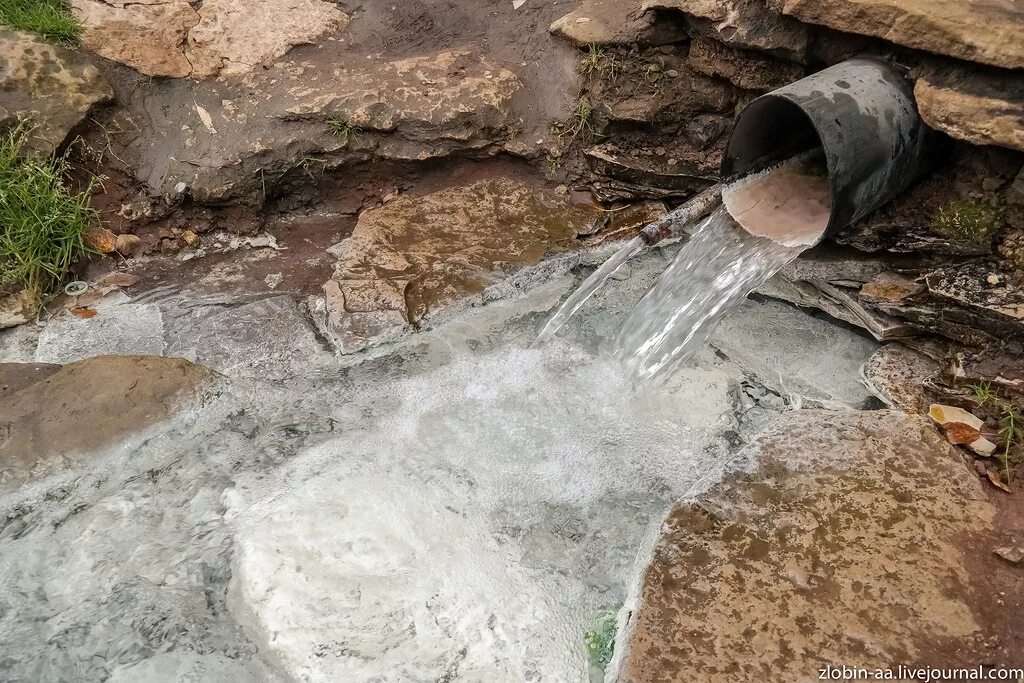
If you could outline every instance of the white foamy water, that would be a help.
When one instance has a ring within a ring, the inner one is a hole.
[[[736,223],[723,205],[705,220],[681,249],[655,285],[643,298],[626,319],[615,341],[615,352],[631,375],[638,381],[664,379],[703,348],[718,322],[744,300],[748,294],[798,255],[806,246],[787,246],[766,238],[750,234]]]
[[[673,502],[716,481],[728,459],[736,369],[715,362],[683,371],[661,391],[633,397],[617,363],[568,341],[529,351],[494,338],[494,327],[467,337],[453,328],[419,336],[392,353],[334,373],[296,381],[292,392],[245,384],[199,414],[181,415],[166,433],[112,452],[73,476],[53,479],[0,499],[0,679],[42,681],[200,681],[255,680],[422,681],[583,681],[589,675],[582,635],[597,612],[619,609],[638,575],[663,516]],[[530,332],[531,308],[511,306],[499,339]],[[476,316],[495,315],[492,305]]]

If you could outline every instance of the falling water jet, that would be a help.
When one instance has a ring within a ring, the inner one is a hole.
[[[705,190],[656,221],[645,227],[638,236],[625,244],[608,259],[577,288],[550,319],[536,339],[534,345],[543,344],[552,339],[557,332],[584,304],[592,295],[597,292],[619,268],[646,247],[668,239],[680,237],[688,227],[711,211],[720,203],[722,186],[717,184]]]

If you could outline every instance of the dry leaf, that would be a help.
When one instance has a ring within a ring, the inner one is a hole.
[[[82,319],[89,319],[94,317],[98,314],[95,309],[87,307],[77,306],[77,307],[70,309],[71,314]]]
[[[998,488],[1010,494],[1011,490],[1007,484],[1002,481],[998,473],[995,469],[989,468],[986,472],[988,478],[991,483]]]
[[[120,288],[132,286],[138,282],[140,278],[133,274],[122,272],[111,272],[104,276],[96,282],[95,287],[101,289],[112,288]]]
[[[958,422],[949,422],[942,425],[948,441],[952,444],[957,445],[961,445],[970,444],[978,440],[982,436],[980,431],[969,425]]]
[[[115,248],[117,252],[125,256],[130,256],[136,252],[140,246],[141,240],[138,236],[130,234],[122,234],[117,236],[115,244]]]
[[[85,231],[83,237],[86,244],[92,249],[100,253],[107,254],[116,251],[117,236],[111,231],[101,227],[94,227]]]

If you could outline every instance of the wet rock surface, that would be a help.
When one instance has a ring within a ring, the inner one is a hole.
[[[570,249],[578,235],[596,232],[590,225],[601,225],[602,210],[591,204],[574,205],[565,197],[510,178],[494,178],[421,196],[403,196],[361,215],[352,236],[331,249],[339,257],[333,279],[326,284],[322,318],[324,333],[341,352],[353,352],[372,344],[393,340],[411,325],[418,325],[425,317],[462,298],[483,292],[486,286],[516,268],[537,263],[547,254]]]
[[[94,107],[113,98],[113,92],[108,82],[98,70],[73,50],[51,45],[28,34],[0,27],[0,92],[4,93],[0,105],[0,128],[15,124],[19,118],[24,118],[34,127],[29,146],[50,154],[64,143],[71,130],[80,124]]]
[[[144,432],[165,421],[190,402],[197,401],[216,384],[216,373],[183,360],[144,356],[100,356],[61,367],[33,365],[28,366],[0,364],[0,383],[6,386],[0,396],[0,425],[4,438],[0,440],[0,488],[5,491],[64,469],[87,464],[90,453]]]
[[[239,199],[263,201],[291,180],[316,178],[337,167],[371,160],[421,161],[484,148],[503,138],[511,122],[511,100],[521,85],[514,73],[464,51],[450,51],[393,61],[365,60],[354,65],[315,65],[292,61],[248,75],[240,90],[230,85],[219,86],[192,101],[192,105],[144,112],[147,119],[132,124],[164,131],[161,137],[140,139],[130,153],[139,157],[138,179],[172,202],[187,197],[203,203]]]
[[[872,668],[932,660],[943,643],[955,641],[983,647],[988,624],[980,623],[976,604],[996,597],[949,590],[950,586],[978,586],[964,540],[990,528],[995,510],[963,461],[923,419],[889,411],[858,412],[795,411],[786,414],[742,453],[750,465],[729,477],[715,491],[676,508],[669,516],[647,571],[630,627],[629,648],[620,672],[620,681],[710,681],[743,679],[812,680],[825,662],[845,662]]]

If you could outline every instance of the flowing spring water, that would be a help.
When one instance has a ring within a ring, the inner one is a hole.
[[[295,378],[290,387],[239,382],[202,409],[182,414],[158,433],[141,435],[91,459],[81,471],[66,470],[15,491],[0,492],[0,681],[255,681],[300,680],[375,681],[586,681],[588,668],[583,636],[596,614],[622,606],[669,506],[719,477],[732,447],[727,434],[736,429],[732,393],[738,371],[710,357],[700,368],[688,368],[656,396],[632,397],[617,363],[596,353],[591,343],[615,329],[649,278],[641,263],[631,276],[577,317],[587,341],[560,340],[541,349],[521,349],[509,341],[533,332],[537,312],[548,309],[553,294],[492,305],[358,365]]]
[[[747,295],[805,249],[806,245],[786,246],[770,239],[751,235],[734,221],[723,206],[706,219],[683,247],[655,285],[628,316],[615,341],[615,353],[622,359],[629,373],[637,380],[651,380],[667,376],[673,369],[700,350],[718,322],[745,299]]]
[[[538,336],[535,344],[542,344],[551,340],[559,329],[578,311],[595,292],[599,290],[614,273],[625,263],[632,258],[644,248],[646,242],[640,237],[636,237],[628,242],[617,251],[589,276],[569,297],[550,319]]]

